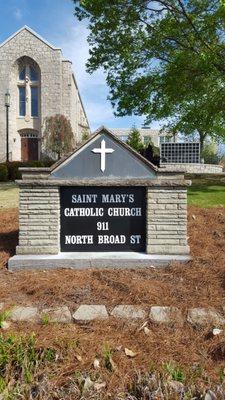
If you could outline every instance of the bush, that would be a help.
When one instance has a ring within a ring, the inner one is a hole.
[[[21,162],[17,161],[5,163],[0,164],[0,181],[14,181],[22,178],[22,174],[19,170],[20,167],[29,167],[33,168],[42,167],[49,167],[55,162],[47,160],[49,161],[39,161]]]
[[[215,144],[213,143],[209,143],[204,146],[202,153],[202,158],[204,159],[204,163],[207,164],[218,164],[219,162],[219,158],[217,152],[217,148]]]
[[[8,179],[8,169],[6,165],[7,164],[0,164],[0,182],[6,182]]]
[[[141,155],[143,156],[149,161],[153,164],[157,166],[161,165],[160,164],[160,159],[159,148],[155,146],[154,145],[152,141],[150,140],[146,148],[145,148],[141,151]]]
[[[18,170],[22,163],[20,162],[14,161],[16,162],[11,162],[7,163],[8,171],[8,179],[11,181],[15,181],[17,179],[21,179],[21,174]]]

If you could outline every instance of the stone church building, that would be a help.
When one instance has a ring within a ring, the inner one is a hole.
[[[61,49],[54,47],[27,26],[25,26],[15,33],[0,45],[0,162],[6,161],[6,142],[7,120],[6,93],[10,93],[10,107],[8,107],[8,132],[9,138],[8,142],[9,148],[8,152],[10,161],[30,161],[40,159],[43,148],[43,143],[42,139],[45,117],[57,114],[62,114],[70,120],[76,143],[81,142],[83,132],[90,134],[90,130],[87,118],[71,66],[71,62],[63,58]]]

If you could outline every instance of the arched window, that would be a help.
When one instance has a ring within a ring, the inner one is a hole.
[[[20,71],[19,76],[19,80],[25,80],[25,67]]]
[[[18,81],[19,101],[19,116],[22,117],[28,116],[31,117],[39,117],[39,101],[40,81],[38,68],[35,65],[28,63],[23,64],[19,71]]]
[[[30,80],[33,81],[38,81],[38,74],[36,70],[31,66],[30,65],[30,69],[29,73],[30,71],[29,77],[30,75]]]

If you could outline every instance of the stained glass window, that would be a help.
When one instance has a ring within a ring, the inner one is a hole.
[[[38,115],[38,87],[34,86],[32,87],[31,88],[31,116],[33,117],[37,117]]]
[[[26,114],[26,93],[25,88],[24,86],[20,86],[19,89],[19,115],[21,116],[25,116]]]
[[[19,80],[25,80],[25,67],[20,71],[19,76]]]
[[[36,70],[31,66],[30,67],[30,80],[33,81],[38,81],[38,74]]]

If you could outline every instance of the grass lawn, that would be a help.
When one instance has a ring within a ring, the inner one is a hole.
[[[0,209],[11,208],[13,208],[18,207],[19,195],[19,191],[18,187],[15,183],[11,182],[3,183],[1,181],[0,186]]]
[[[192,186],[188,190],[188,204],[196,206],[203,208],[214,207],[225,206],[225,182],[218,180],[214,180],[210,181],[206,179],[192,179]]]

